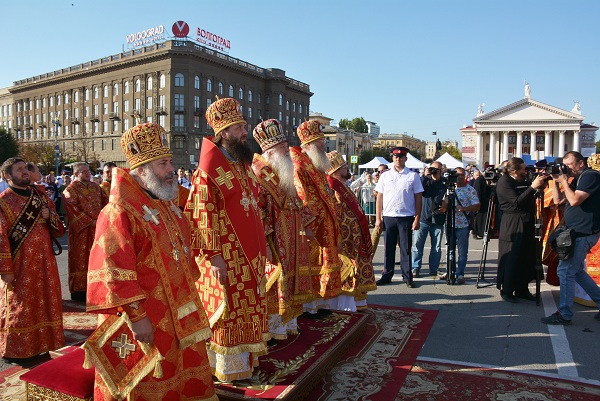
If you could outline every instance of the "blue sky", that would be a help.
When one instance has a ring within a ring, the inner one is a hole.
[[[309,84],[313,93],[310,110],[335,119],[361,117],[379,124],[383,133],[405,133],[430,141],[434,130],[441,139],[460,139],[459,129],[472,123],[479,103],[485,103],[484,111],[489,112],[523,98],[524,79],[529,82],[533,99],[568,110],[579,100],[586,122],[600,124],[600,36],[599,32],[600,0],[560,1],[556,0],[520,1],[425,0],[405,1],[382,0],[228,1],[153,1],[76,0],[14,1],[0,0],[0,29],[2,61],[0,65],[0,87],[10,86],[14,81],[121,52],[127,35],[163,24],[168,31],[176,20],[185,20],[191,28],[202,27],[231,41],[231,56],[265,68],[281,68],[290,77]]]

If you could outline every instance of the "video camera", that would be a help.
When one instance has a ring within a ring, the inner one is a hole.
[[[433,167],[429,166],[431,167],[427,167],[427,169],[431,175],[433,175],[437,174],[440,170],[439,168]]]
[[[502,170],[500,168],[496,168],[493,166],[491,166],[486,168],[483,172],[483,176],[486,181],[494,183],[498,181],[502,174]]]
[[[447,184],[456,184],[458,180],[458,171],[457,173],[456,169],[450,169],[444,174],[444,178],[446,179]]]

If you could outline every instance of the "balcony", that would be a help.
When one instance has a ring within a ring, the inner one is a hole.
[[[47,128],[47,126],[45,122],[40,123],[38,124],[39,128]]]
[[[184,133],[188,132],[187,126],[186,128],[185,126],[179,127],[176,126],[172,127],[172,132],[177,133]]]
[[[132,117],[136,117],[136,116],[138,117],[142,115],[140,114],[139,110],[131,110],[129,113],[129,115]]]
[[[79,122],[78,118],[71,118],[70,121],[71,124],[78,125],[80,124],[80,120]]]
[[[202,116],[202,109],[200,108],[195,108],[194,112],[194,116]]]
[[[167,111],[165,107],[155,107],[154,109],[154,113],[157,115],[166,115],[167,113]]]
[[[179,114],[184,114],[185,112],[185,107],[183,106],[175,106],[174,113]]]
[[[109,119],[114,121],[116,120],[117,122],[120,118],[119,117],[119,113],[115,112],[111,112],[110,114],[109,112]]]
[[[90,121],[93,122],[99,122],[100,120],[98,115],[90,115]]]
[[[33,128],[32,124],[30,123],[25,123],[24,128],[26,130],[32,130]]]

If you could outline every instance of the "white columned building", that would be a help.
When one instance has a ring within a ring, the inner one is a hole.
[[[485,113],[480,105],[477,117],[473,119],[473,125],[461,128],[463,162],[467,164],[476,164],[483,168],[488,165],[496,165],[512,157],[520,157],[526,160],[538,160],[548,157],[561,157],[568,151],[574,150],[581,152],[585,157],[595,153],[595,146],[597,126],[583,123],[585,117],[581,115],[579,103],[576,103],[571,112],[531,99],[528,84],[523,99],[495,110]]]

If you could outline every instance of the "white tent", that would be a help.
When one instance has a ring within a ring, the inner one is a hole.
[[[446,152],[437,159],[436,160],[436,161],[446,165],[447,168],[455,168],[460,167],[464,168],[464,166],[463,162],[458,160]]]
[[[427,164],[423,162],[413,156],[409,153],[407,155],[407,160],[405,164],[405,166],[411,169],[423,169],[426,165]],[[393,168],[393,162],[391,163],[387,163],[389,168]]]
[[[381,164],[389,164],[389,163],[385,158],[381,157],[374,157],[372,160],[365,164],[359,165],[359,169],[377,169],[377,167]]]

